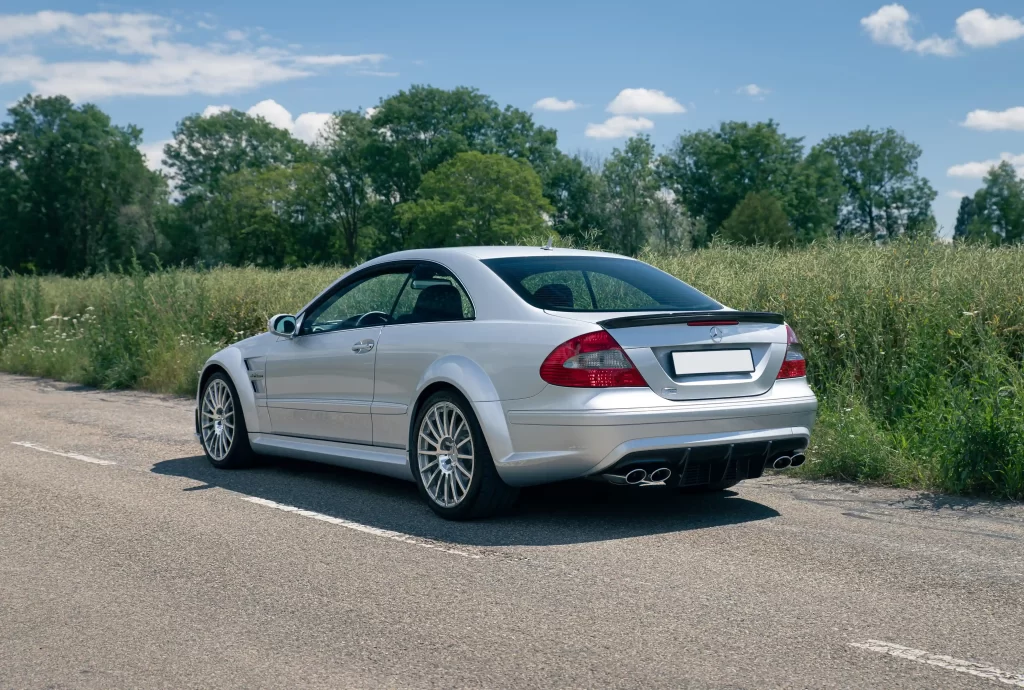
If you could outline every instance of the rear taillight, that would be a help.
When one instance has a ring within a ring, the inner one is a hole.
[[[540,369],[540,377],[549,384],[566,387],[596,388],[615,387],[642,387],[648,385],[625,352],[607,331],[601,330],[576,337],[558,346],[544,361]]]
[[[786,323],[787,335],[787,352],[783,363],[777,376],[777,379],[784,379],[797,378],[806,376],[806,360],[804,356],[798,339],[792,328]]]

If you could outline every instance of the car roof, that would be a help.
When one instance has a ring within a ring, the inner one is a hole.
[[[501,258],[531,257],[538,256],[583,256],[631,258],[616,254],[604,252],[574,249],[530,247],[526,246],[474,246],[470,247],[431,248],[401,251],[378,257],[371,263],[399,260],[417,259],[428,260],[440,260],[454,253],[481,260]]]

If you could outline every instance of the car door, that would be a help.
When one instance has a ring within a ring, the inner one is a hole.
[[[372,444],[371,404],[373,399],[374,371],[378,339],[383,325],[387,321],[410,271],[410,266],[392,265],[371,269],[344,282],[313,305],[299,319],[295,336],[278,338],[268,354],[265,377],[268,407],[273,433],[301,437],[364,444]]]
[[[379,336],[373,408],[373,441],[374,445],[406,448],[410,424],[409,413],[418,384],[427,368],[441,357],[451,354],[462,354],[479,346],[480,331],[473,328],[474,311],[472,303],[462,284],[447,268],[432,262],[419,263],[403,288],[389,319]]]

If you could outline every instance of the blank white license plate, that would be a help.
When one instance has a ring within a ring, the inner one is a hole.
[[[721,373],[749,373],[754,371],[751,351],[747,349],[738,350],[715,350],[672,353],[673,364],[676,375],[716,374]]]

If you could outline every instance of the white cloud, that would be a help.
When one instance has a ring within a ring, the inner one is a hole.
[[[737,94],[746,95],[759,100],[764,100],[765,96],[772,92],[768,89],[764,88],[752,83],[741,87],[736,92]]]
[[[326,128],[332,117],[331,113],[308,112],[300,115],[295,119],[293,131],[293,136],[307,143],[312,144],[317,142],[325,132]]]
[[[208,105],[203,111],[201,115],[203,117],[211,117],[231,110],[231,106],[227,105]]]
[[[239,30],[230,30],[225,32],[224,36],[227,40],[232,41],[242,41],[246,39],[246,32]]]
[[[319,55],[297,56],[293,60],[296,64],[314,66],[328,66],[349,65],[369,63],[370,64],[378,64],[388,57],[383,54],[358,54],[356,55]]]
[[[659,90],[640,88],[628,88],[622,90],[608,106],[605,110],[616,115],[643,114],[662,114],[685,113],[686,109],[683,105]]]
[[[946,192],[946,196],[951,199],[958,200],[964,197],[969,196],[965,193],[954,189],[955,190],[950,190]]]
[[[173,140],[164,140],[151,143],[143,143],[138,147],[144,158],[147,166],[150,170],[157,171],[162,171],[166,168],[163,153],[163,148]]]
[[[247,114],[252,117],[261,117],[266,120],[271,124],[279,128],[291,132],[294,127],[294,122],[289,111],[272,99],[268,99],[259,102],[247,110]]]
[[[172,39],[183,29],[168,18],[149,14],[111,13],[77,14],[45,11],[32,14],[0,15],[0,45],[9,44],[8,54],[0,56],[0,83],[27,83],[34,92],[43,95],[63,94],[78,102],[128,95],[172,96],[196,93],[215,95],[237,92],[269,84],[311,76],[327,67],[366,63],[377,64],[386,58],[381,54],[353,55],[304,55],[282,49],[229,47],[218,43],[195,44]],[[40,56],[39,49],[70,45],[84,51],[109,54],[100,59],[48,60]]]
[[[534,110],[557,111],[572,111],[582,106],[571,99],[563,101],[555,97],[546,97],[537,101],[533,106]]]
[[[367,107],[364,112],[364,116],[368,119],[372,118],[373,116],[379,109],[378,107]]]
[[[861,24],[876,43],[894,46],[906,51],[944,56],[957,55],[957,47],[955,39],[945,39],[935,36],[919,41],[913,39],[910,29],[911,16],[905,7],[899,4],[891,4],[882,7],[874,13],[861,19]]]
[[[970,162],[950,167],[947,171],[947,175],[951,177],[971,178],[978,179],[984,178],[992,168],[998,166],[1001,162],[1006,161],[1015,167],[1019,175],[1024,175],[1024,154],[1018,154],[1016,155],[1005,152],[1001,154],[999,159],[993,159],[982,161]]]
[[[585,130],[585,136],[593,138],[603,139],[622,138],[632,136],[642,131],[653,129],[654,123],[649,119],[642,117],[633,118],[624,116],[614,116],[599,124],[589,123]]]
[[[308,112],[300,114],[297,118],[293,118],[288,110],[273,99],[266,99],[255,104],[245,112],[251,117],[261,117],[274,126],[289,132],[298,139],[310,144],[316,143],[323,133],[331,117],[331,113]],[[202,117],[212,117],[232,109],[229,105],[209,105],[202,112]],[[139,148],[147,155],[147,160],[156,160],[150,155],[151,151],[147,144]],[[156,152],[158,147],[162,152],[162,147],[167,141],[152,145],[152,152]],[[154,169],[153,165],[149,166]]]
[[[956,28],[957,34],[964,43],[974,48],[990,47],[1009,41],[1024,37],[1024,22],[1009,15],[994,17],[983,9],[978,8],[967,12],[960,16],[956,22]]]
[[[986,131],[1012,130],[1019,131],[1024,131],[1024,107],[1015,107],[1002,111],[976,110],[969,113],[962,125],[969,128]]]

